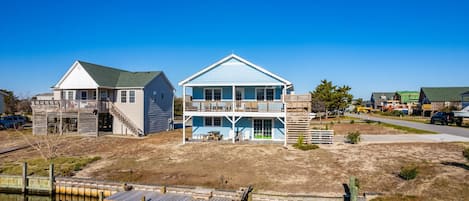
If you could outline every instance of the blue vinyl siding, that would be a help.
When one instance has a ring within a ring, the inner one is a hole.
[[[173,114],[173,99],[174,93],[171,85],[167,82],[164,74],[161,74],[150,82],[144,89],[144,133],[147,134],[151,133],[164,131],[170,128],[170,125],[167,119],[171,119]]]
[[[193,135],[204,135],[211,131],[218,131],[224,136],[223,138],[224,140],[228,139],[231,128],[232,130],[232,125],[230,121],[224,117],[222,117],[222,127],[204,127],[204,117],[193,117],[193,125],[192,129]],[[247,135],[252,136],[253,132],[253,118],[249,117],[244,117],[237,122],[235,126],[235,132],[241,132],[243,136]],[[273,133],[272,140],[284,140],[285,135],[285,131],[284,126],[278,119],[274,118],[268,118],[273,120],[274,125],[273,129]]]
[[[232,87],[228,87],[224,86],[222,87],[193,87],[192,91],[193,95],[193,99],[196,100],[203,100],[205,99],[204,94],[205,89],[208,88],[221,88],[222,90],[222,99],[224,100],[228,99],[232,99]]]
[[[3,108],[5,107],[4,104],[5,106],[4,101],[4,95],[2,94],[0,94],[0,114],[1,116],[2,112],[3,114],[5,109]]]
[[[282,81],[278,80],[277,79],[258,70],[234,58],[229,60],[210,70],[188,82],[188,84],[220,84],[243,83],[269,83],[282,84]],[[234,76],[238,74],[240,76]]]

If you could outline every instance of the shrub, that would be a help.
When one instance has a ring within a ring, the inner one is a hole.
[[[352,120],[351,119],[350,124],[354,124],[355,122],[356,121]]]
[[[463,151],[463,155],[468,161],[469,159],[469,146],[467,149],[466,147]]]
[[[399,177],[400,177],[405,180],[410,180],[415,179],[419,172],[418,169],[418,167],[414,165],[406,165],[408,166],[401,167],[400,174],[399,172]]]
[[[356,132],[349,132],[347,136],[346,137],[349,142],[353,144],[359,144],[357,143],[361,140],[360,137],[360,132],[358,131],[354,131]]]
[[[302,135],[298,137],[297,143],[296,143],[292,146],[296,148],[304,151],[311,150],[319,148],[317,145],[309,144],[304,144],[304,139],[303,135]]]

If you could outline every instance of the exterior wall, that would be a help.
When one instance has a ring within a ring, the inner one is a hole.
[[[160,75],[147,85],[144,90],[144,130],[145,134],[164,131],[170,129],[170,119],[172,122],[173,114],[173,103],[174,93],[171,85],[167,81],[164,75]]]
[[[203,100],[205,99],[204,94],[205,89],[208,88],[221,88],[222,90],[222,100],[232,100],[232,87],[220,86],[222,87],[214,87],[210,86],[212,87],[193,87],[192,91],[193,95],[193,100]],[[243,87],[245,86],[241,87],[235,87],[238,88],[243,88],[244,90],[244,100],[256,100],[256,88],[270,88],[272,87],[258,86],[251,86]],[[275,90],[274,99],[277,100],[281,100],[282,94],[282,88],[284,87],[278,86],[274,86]]]
[[[285,131],[284,126],[282,122],[275,118],[260,118],[244,117],[238,121],[235,126],[235,132],[241,132],[244,139],[248,139],[252,140],[253,132],[253,119],[273,119],[273,131],[272,140],[285,140]],[[204,117],[193,117],[192,124],[192,130],[193,136],[204,135],[211,131],[219,131],[223,135],[223,139],[231,138],[230,133],[232,126],[231,122],[225,117],[222,117],[222,127],[204,127]]]
[[[115,91],[117,95],[114,105],[118,108],[141,129],[144,130],[144,102],[143,104],[144,96],[144,92],[142,89],[120,89]],[[131,131],[121,122],[117,118],[113,118],[113,134],[129,134]],[[120,99],[122,91],[129,91],[134,90],[135,92],[135,103],[129,103],[129,92],[127,92],[127,102],[122,104]]]
[[[4,113],[5,111],[5,107],[4,96],[1,92],[0,95],[0,115]]]

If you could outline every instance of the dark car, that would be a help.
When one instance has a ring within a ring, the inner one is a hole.
[[[449,123],[453,123],[455,122],[454,113],[452,112],[436,112],[431,118],[430,122],[431,124],[435,124],[437,122],[443,125],[448,125]]]

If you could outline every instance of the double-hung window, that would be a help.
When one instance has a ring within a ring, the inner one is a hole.
[[[219,88],[208,88],[206,89],[205,90],[205,100],[208,101],[217,101],[221,100],[222,96],[221,93],[222,95],[221,89]]]
[[[126,103],[127,101],[127,91],[123,90],[122,92],[121,90],[121,103]]]
[[[259,101],[273,101],[275,96],[274,89],[272,88],[257,88],[256,91],[256,99]]]
[[[135,91],[134,90],[130,90],[129,93],[129,103],[135,103]]]
[[[204,124],[205,126],[216,127],[220,127],[222,123],[221,122],[221,117],[205,117],[204,120]]]

